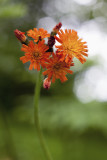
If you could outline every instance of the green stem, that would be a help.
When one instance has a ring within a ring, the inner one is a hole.
[[[38,110],[39,100],[40,95],[41,83],[42,69],[42,67],[39,73],[38,73],[36,85],[35,89],[34,102],[34,117],[36,128],[40,142],[42,148],[44,152],[45,156],[47,159],[48,160],[52,160],[51,155],[50,157],[50,153],[45,143],[44,138],[42,134],[41,128],[40,127],[39,114]]]

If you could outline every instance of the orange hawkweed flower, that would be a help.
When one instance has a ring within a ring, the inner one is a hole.
[[[88,51],[87,48],[86,42],[82,42],[82,39],[79,39],[79,38],[76,31],[74,30],[73,29],[71,33],[71,29],[67,30],[68,29],[65,29],[65,33],[61,28],[60,32],[58,32],[59,37],[55,36],[55,39],[60,43],[62,44],[58,46],[57,44],[56,48],[58,48],[58,52],[60,52],[57,54],[63,54],[63,58],[61,59],[62,61],[65,57],[65,60],[66,64],[69,60],[69,58],[71,58],[75,57],[82,63],[83,63],[87,60],[83,57],[85,56],[89,56],[88,55],[86,52]]]
[[[31,42],[27,45],[29,46],[23,44],[21,50],[25,52],[25,56],[20,57],[20,60],[24,63],[28,62],[29,60],[31,64],[30,63],[29,70],[32,70],[33,68],[38,70],[39,72],[40,68],[40,66],[41,64],[44,68],[46,60],[49,58],[50,54],[49,52],[45,52],[50,48],[44,43],[45,41],[43,40],[41,41],[39,41],[38,44],[34,44],[34,43],[33,41],[29,41]]]
[[[60,61],[60,55],[53,53],[52,52],[52,57],[50,57],[50,58],[47,62],[46,66],[44,66],[48,69],[42,73],[44,74],[42,75],[48,75],[48,81],[50,81],[52,77],[52,82],[54,83],[56,79],[60,79],[62,83],[63,82],[67,80],[67,79],[65,75],[68,73],[72,74],[74,72],[70,70],[70,66],[73,66],[73,63],[70,64],[69,62],[68,64],[64,61],[66,60]]]
[[[28,36],[33,38],[35,42],[38,42],[39,38],[41,40],[42,39],[50,36],[50,34],[48,34],[47,30],[42,29],[44,28],[39,28],[39,30],[36,28],[35,28],[32,30],[27,31],[27,34]]]

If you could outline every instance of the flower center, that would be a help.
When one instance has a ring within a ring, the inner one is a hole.
[[[32,55],[33,60],[34,59],[38,59],[40,57],[40,53],[38,52],[34,52]]]
[[[60,64],[56,64],[52,67],[56,70],[59,70],[60,68]]]

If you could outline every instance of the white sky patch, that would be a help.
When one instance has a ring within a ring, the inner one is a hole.
[[[95,67],[92,67],[84,73],[82,75],[78,75],[75,80],[74,88],[74,92],[75,92],[77,96],[80,100],[81,101],[86,103],[91,101],[94,100],[103,101],[107,101],[107,71],[103,70],[103,68],[98,66],[93,66]]]
[[[78,31],[79,35],[79,36],[83,38],[83,40],[87,41],[88,46],[89,50],[89,58],[93,58],[93,56],[98,55],[102,58],[106,60],[107,60],[106,54],[107,50],[107,35],[104,31],[103,33],[103,30],[101,31],[100,25],[94,21],[88,21],[88,22],[82,25]]]
[[[97,0],[73,0],[76,2],[81,5],[91,5],[95,4]]]
[[[40,21],[39,19],[37,27],[39,28],[43,28],[49,32],[51,32],[53,28],[56,24],[56,23],[53,18],[49,17],[42,17],[44,18],[40,18]],[[47,24],[48,24],[48,25],[47,26]]]
[[[54,0],[55,4],[55,8],[62,13],[68,13],[72,11],[76,10],[76,8],[77,6],[73,0]]]
[[[95,66],[92,67],[83,74],[77,77],[76,78],[75,80],[74,91],[79,99],[83,102],[88,102],[94,100],[103,101],[107,101],[107,55],[107,34],[103,32],[98,24],[94,21],[88,21],[88,22],[83,24],[78,31],[79,35],[79,37],[82,37],[84,42],[84,40],[87,41],[88,46],[89,50],[89,55],[88,59],[93,59],[95,56],[99,58],[99,65]]]

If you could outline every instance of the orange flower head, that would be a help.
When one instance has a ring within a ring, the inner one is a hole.
[[[49,58],[50,54],[49,52],[45,52],[50,48],[44,43],[45,41],[43,40],[41,41],[39,41],[38,44],[34,44],[34,42],[32,41],[29,42],[28,46],[24,44],[22,46],[21,50],[25,52],[25,56],[20,57],[20,60],[24,63],[28,62],[29,60],[30,62],[29,70],[32,70],[33,68],[38,70],[39,72],[40,68],[40,66],[41,64],[43,68],[45,65],[46,60]]]
[[[86,42],[82,42],[82,39],[79,39],[79,38],[76,31],[74,30],[71,31],[71,29],[67,30],[68,29],[65,29],[65,33],[61,28],[60,32],[58,32],[59,37],[55,36],[55,39],[62,45],[57,45],[56,48],[58,48],[58,52],[60,52],[57,54],[63,54],[63,56],[62,61],[65,57],[65,60],[66,64],[69,60],[69,58],[71,58],[75,57],[82,63],[83,63],[87,60],[83,57],[86,56],[87,56],[89,55],[85,52],[88,52],[87,46],[86,44],[85,46]]]
[[[14,33],[18,40],[22,43],[26,41],[27,37],[25,36],[25,32],[22,32],[17,29],[14,31]]]
[[[48,59],[46,66],[47,70],[43,72],[43,75],[48,75],[48,80],[49,82],[52,78],[52,83],[54,83],[56,79],[60,79],[62,83],[63,82],[67,80],[66,75],[68,73],[72,74],[74,72],[70,70],[70,66],[74,65],[71,63],[70,65],[68,62],[68,64],[64,61],[66,60],[60,61],[60,55],[53,53],[52,52],[52,57],[49,58],[51,59]]]
[[[48,34],[47,30],[42,29],[44,28],[39,28],[39,30],[36,28],[32,29],[34,30],[29,30],[27,33],[28,36],[33,38],[35,42],[38,42],[38,40],[41,40],[50,36],[50,34]]]

